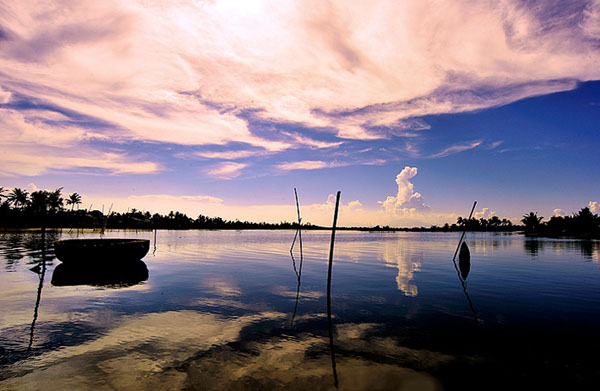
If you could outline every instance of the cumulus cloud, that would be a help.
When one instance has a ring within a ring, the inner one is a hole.
[[[127,197],[110,197],[110,202],[114,204],[114,211],[124,211],[133,206],[141,210],[147,210],[153,213],[167,213],[171,210],[177,210],[192,216],[202,215],[217,216],[231,220],[239,219],[259,222],[264,221],[269,222],[296,221],[296,209],[292,199],[289,204],[242,205],[211,195],[186,195],[148,194],[146,195],[134,195]],[[393,202],[384,206],[382,201],[377,205],[365,205],[359,200],[350,198],[347,202],[343,193],[340,203],[339,226],[365,226],[386,225],[402,227],[438,225],[456,221],[458,215],[441,211],[432,212],[430,207],[424,204],[422,197],[415,192],[410,179],[416,175],[416,168],[407,167],[399,177],[399,190]],[[330,194],[321,202],[300,205],[304,222],[326,226],[331,225],[336,199],[335,194]],[[85,203],[100,205],[107,202],[106,197],[98,195],[84,194]],[[401,200],[409,200],[407,204]]]
[[[473,217],[477,219],[483,218],[488,219],[496,215],[496,212],[491,210],[488,209],[490,208],[483,208],[481,209],[483,210],[474,212],[474,213]]]
[[[589,207],[592,212],[597,214],[600,213],[600,203],[596,201],[590,201],[588,204]]]
[[[418,253],[416,254],[411,251],[409,247],[402,246],[398,246],[396,242],[387,242],[386,240],[382,255],[387,267],[396,267],[398,271],[396,278],[397,287],[405,296],[412,297],[416,297],[418,294],[418,288],[416,283],[414,280],[414,274],[420,271],[423,263],[423,255]]]
[[[559,208],[555,208],[554,210],[553,208],[553,216],[564,216],[565,214],[564,210]]]
[[[400,215],[413,214],[416,212],[426,212],[431,209],[425,205],[425,201],[421,194],[415,191],[413,183],[409,181],[417,175],[418,169],[415,167],[406,166],[396,177],[396,182],[398,186],[398,191],[396,196],[388,196],[385,201],[378,201],[385,213],[391,215]]]

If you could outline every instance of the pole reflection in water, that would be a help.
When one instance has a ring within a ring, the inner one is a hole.
[[[470,254],[468,251],[468,247],[467,247],[467,252],[463,254],[462,259],[459,255],[459,266],[457,266],[456,260],[457,259],[453,258],[453,263],[456,271],[464,293],[467,299],[470,309],[471,310],[475,321],[479,323],[480,321],[469,294],[467,293],[466,279],[470,269]],[[466,246],[466,242],[462,244]],[[461,248],[461,253],[463,252]]]
[[[338,388],[338,379],[336,367],[334,344],[333,343],[333,330],[331,306],[331,285],[332,271],[333,257],[335,238],[335,234],[338,212],[340,196],[341,192],[339,190],[336,197],[336,203],[332,228],[330,247],[328,270],[327,289],[327,312],[328,326],[329,340],[331,355],[332,369],[334,380],[334,384],[337,390]]]
[[[471,266],[470,259],[470,252],[468,246],[464,240],[466,234],[468,221],[470,221],[477,203],[477,201],[475,201],[472,208],[464,230],[460,238],[452,260],[455,269],[471,311],[476,322],[480,323],[478,316],[471,299],[467,291],[466,280],[470,271]],[[457,266],[456,260],[457,254],[459,257],[459,263]]]
[[[297,287],[296,292],[295,303],[291,320],[290,327],[293,327],[293,325],[297,311],[298,304],[299,300],[299,295],[301,283],[302,268],[303,264],[302,242],[301,235],[299,240],[300,244],[300,261],[297,269],[296,264],[292,249],[290,250],[290,254],[292,261],[293,266],[297,279]]]
[[[153,255],[155,255],[157,248],[157,241],[156,243],[157,237],[157,230],[158,229],[154,228],[154,232],[153,249]]]
[[[301,280],[303,261],[303,250],[301,226],[301,217],[297,192],[296,188],[294,188],[297,209],[298,221],[298,228],[295,234],[290,250],[290,254],[292,261],[293,268],[297,278],[297,285],[295,303],[293,312],[290,324],[290,327],[293,327],[293,323],[297,312],[297,308],[299,300],[299,294],[300,290]],[[299,242],[300,260],[298,268],[296,266],[295,257],[294,259],[293,251],[297,238]]]
[[[41,236],[42,240],[41,247],[41,269],[39,264],[32,269],[34,272],[38,273],[39,281],[37,292],[37,296],[35,305],[34,309],[33,320],[30,329],[30,337],[27,351],[31,351],[33,344],[34,336],[35,324],[37,320],[39,311],[39,307],[41,300],[41,296],[46,269],[46,263],[45,261],[46,255],[45,251],[46,247],[46,235],[45,228],[42,228]]]

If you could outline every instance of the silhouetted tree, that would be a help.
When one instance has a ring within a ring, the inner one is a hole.
[[[528,233],[535,233],[539,231],[540,223],[543,218],[542,216],[538,217],[536,212],[531,212],[528,214],[522,216],[524,217],[520,220],[525,226],[525,232]]]
[[[75,192],[75,193],[70,194],[66,202],[67,205],[71,205],[71,211],[73,211],[74,207],[82,203],[81,195]]]
[[[10,194],[8,196],[8,201],[14,205],[16,207],[20,207],[18,208],[23,209],[28,203],[28,192],[25,190],[18,188],[14,188]]]
[[[592,233],[598,229],[598,216],[593,214],[588,207],[584,207],[577,214],[573,216],[573,227],[576,233]]]
[[[47,192],[47,198],[48,208],[51,213],[55,213],[58,211],[62,210],[63,206],[63,200],[61,192],[62,192],[62,187],[61,187],[51,192]]]
[[[49,204],[49,192],[43,190],[39,190],[32,193],[31,192],[29,208],[34,214],[43,215],[47,212]]]
[[[489,219],[488,224],[489,226],[497,228],[501,226],[502,222],[497,216],[493,216]]]

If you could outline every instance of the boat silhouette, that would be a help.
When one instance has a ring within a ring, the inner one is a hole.
[[[139,261],[148,253],[151,241],[143,239],[68,239],[55,242],[54,247],[55,254],[58,259],[65,264],[98,263],[119,263]]]

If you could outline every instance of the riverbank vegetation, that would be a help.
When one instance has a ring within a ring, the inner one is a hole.
[[[200,214],[195,219],[175,210],[163,215],[133,208],[125,213],[116,212],[109,210],[106,214],[99,210],[81,209],[82,197],[77,193],[64,195],[61,187],[52,191],[38,190],[29,194],[25,189],[15,188],[10,190],[0,187],[0,228],[36,228],[41,227],[66,228],[127,229],[297,229],[298,223],[285,221],[278,223],[254,222],[235,220],[225,220],[220,217],[210,217]],[[571,216],[553,216],[546,221],[534,211],[524,215],[521,221],[524,225],[514,224],[508,219],[495,216],[488,218],[470,219],[459,217],[455,223],[438,226],[406,228],[399,228],[387,226],[363,227],[338,227],[339,230],[381,231],[431,231],[440,232],[463,231],[507,232],[524,231],[526,235],[535,236],[600,238],[600,216],[592,213],[589,208],[584,208]],[[325,227],[304,223],[302,229],[328,229]]]
[[[539,216],[534,212],[524,215],[522,219],[525,234],[529,236],[564,237],[572,237],[596,239],[600,239],[600,216],[591,212],[590,208],[584,207],[577,213],[570,216],[553,216],[547,221],[543,221],[543,216]]]

